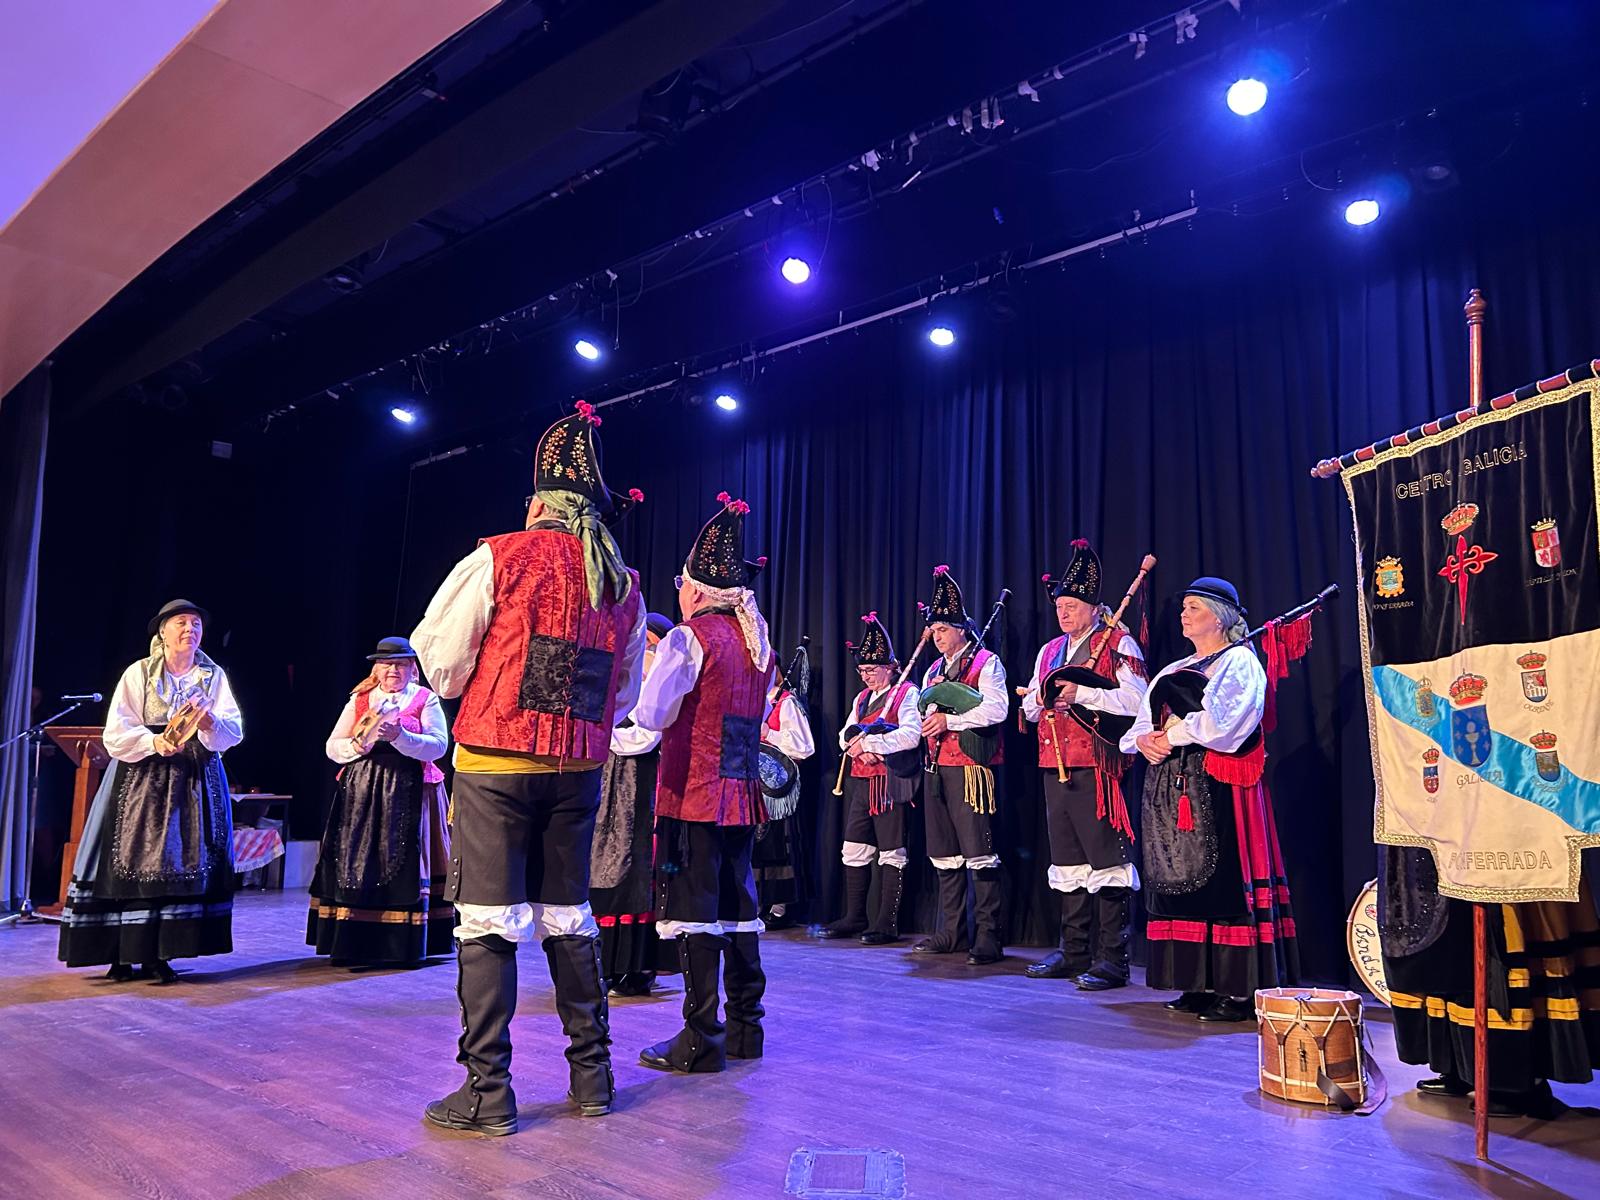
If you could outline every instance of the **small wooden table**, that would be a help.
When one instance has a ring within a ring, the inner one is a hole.
[[[287,846],[287,829],[292,796],[284,794],[249,792],[236,792],[232,794],[234,825],[254,825],[262,818],[279,821],[280,831]],[[276,869],[275,888],[282,890],[287,856],[286,852],[262,870],[268,876]],[[263,878],[263,887],[269,886]]]

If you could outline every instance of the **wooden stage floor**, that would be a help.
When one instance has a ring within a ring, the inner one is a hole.
[[[523,951],[520,1010],[513,1028],[522,1132],[501,1140],[435,1130],[420,1121],[423,1104],[456,1086],[454,966],[446,960],[420,969],[352,973],[310,956],[302,942],[305,894],[247,893],[238,898],[233,956],[188,962],[179,985],[115,984],[56,964],[54,928],[0,929],[0,1194],[8,1198],[137,1197],[374,1197],[779,1198],[796,1148],[884,1148],[904,1155],[907,1195],[920,1198],[1193,1197],[1327,1200],[1328,1196],[1600,1196],[1600,1084],[1555,1088],[1574,1109],[1556,1122],[1498,1121],[1492,1125],[1493,1166],[1474,1163],[1466,1103],[1424,1099],[1411,1089],[1420,1070],[1393,1064],[1390,1030],[1382,1013],[1372,1027],[1395,1097],[1374,1117],[1338,1116],[1273,1101],[1257,1093],[1253,1026],[1211,1030],[1160,1007],[1167,996],[1136,987],[1093,995],[1021,974],[1033,951],[1013,949],[1002,967],[987,970],[849,943],[816,943],[793,931],[768,938],[768,1057],[713,1076],[664,1076],[637,1065],[637,1050],[678,1028],[679,990],[611,1008],[619,1106],[608,1118],[582,1120],[564,1105],[565,1071],[543,955]]]

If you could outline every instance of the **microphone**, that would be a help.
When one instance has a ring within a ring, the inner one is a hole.
[[[103,697],[101,693],[65,695],[59,697],[60,700],[64,701],[86,703],[97,703],[102,701]]]

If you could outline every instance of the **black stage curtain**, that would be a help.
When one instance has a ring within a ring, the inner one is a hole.
[[[916,639],[915,600],[928,598],[933,566],[948,563],[980,622],[1002,586],[1015,594],[998,640],[1013,685],[1025,683],[1037,648],[1057,630],[1038,577],[1064,567],[1071,537],[1088,536],[1104,556],[1106,599],[1114,604],[1147,550],[1161,559],[1152,582],[1152,666],[1187,652],[1177,630],[1175,594],[1197,574],[1219,574],[1236,582],[1255,624],[1334,582],[1354,586],[1348,519],[1338,485],[1307,476],[1314,461],[1461,406],[1466,396],[1463,302],[1471,285],[1484,287],[1493,304],[1487,357],[1491,390],[1504,390],[1600,353],[1600,316],[1590,304],[1600,245],[1592,230],[1491,223],[1388,230],[1389,240],[1356,241],[1342,225],[1314,231],[1326,244],[1308,255],[1304,211],[1293,220],[1238,227],[1219,217],[1109,257],[1026,294],[1022,318],[997,328],[972,318],[952,354],[933,353],[915,327],[880,328],[773,366],[736,417],[657,405],[604,413],[614,486],[640,485],[648,498],[622,535],[655,606],[671,605],[670,580],[723,488],[751,503],[747,552],[772,558],[757,590],[783,653],[809,633],[817,679],[813,717],[820,762],[805,804],[825,917],[836,912],[841,888],[835,734],[857,685],[844,646],[859,635],[861,613],[877,608],[904,653]],[[1315,619],[1315,646],[1280,692],[1279,729],[1269,740],[1270,774],[1309,974],[1344,978],[1343,919],[1356,892],[1374,873],[1371,774],[1353,606],[1344,603]],[[1019,734],[1012,716],[1000,812],[1012,942],[1046,944],[1055,939],[1057,906],[1045,886],[1047,855],[1033,736]],[[933,913],[932,875],[916,846],[913,926],[926,928]]]
[[[868,609],[880,611],[902,651],[915,642],[914,601],[928,598],[931,568],[947,562],[980,620],[1003,585],[1015,593],[999,644],[1014,685],[1054,625],[1038,577],[1063,566],[1070,538],[1087,535],[1104,556],[1108,599],[1115,600],[1146,550],[1162,559],[1153,580],[1153,666],[1181,654],[1172,597],[1198,573],[1232,578],[1255,620],[1275,614],[1333,580],[1353,586],[1348,518],[1337,485],[1307,478],[1312,462],[1458,407],[1466,400],[1462,300],[1479,285],[1492,304],[1486,357],[1490,390],[1505,390],[1600,353],[1600,237],[1579,187],[1475,193],[1413,209],[1359,233],[1307,206],[1252,221],[1213,213],[1016,290],[1022,315],[1000,326],[973,311],[951,353],[935,354],[912,325],[882,325],[771,363],[734,417],[658,399],[604,409],[607,468],[613,487],[642,486],[648,499],[619,534],[654,607],[671,612],[670,582],[720,489],[749,500],[748,551],[773,560],[757,589],[781,652],[809,633],[817,677],[813,721],[820,749],[804,805],[823,918],[837,910],[840,888],[834,735],[856,683],[844,651]],[[410,630],[446,569],[482,535],[517,527],[531,478],[527,435],[441,439],[428,448],[477,447],[413,471],[378,411],[242,444],[233,460],[213,459],[183,418],[141,409],[54,431],[40,617],[40,672],[103,691],[144,647],[143,622],[171,594],[192,594],[217,614],[205,645],[229,671],[245,709],[247,741],[228,758],[235,779],[296,794],[295,836],[317,837],[332,773],[321,743],[376,637]],[[1343,979],[1342,918],[1358,887],[1373,874],[1370,764],[1352,608],[1317,617],[1315,646],[1282,691],[1269,768],[1309,973]],[[1012,721],[1000,816],[1012,943],[1048,944],[1055,934],[1032,741]],[[515,351],[456,368],[448,387],[523,403],[543,397],[531,362]],[[931,878],[916,842],[913,927],[931,917]]]

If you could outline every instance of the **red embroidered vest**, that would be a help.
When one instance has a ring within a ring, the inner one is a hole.
[[[422,730],[422,713],[433,693],[419,686],[412,701],[399,715],[399,724],[407,731],[420,734]],[[354,722],[358,725],[371,708],[370,697],[380,689],[373,688],[358,694],[354,702]],[[442,783],[444,777],[442,772],[434,761],[423,762],[423,777],[426,784]]]
[[[758,756],[769,672],[756,668],[747,649],[737,619],[724,611],[699,615],[684,623],[701,647],[704,656],[696,685],[682,700],[676,720],[663,732],[657,781],[656,810],[659,816],[726,826],[756,825],[767,820],[760,789]]]
[[[935,737],[933,741],[937,764],[941,766],[995,766],[1003,763],[1003,738],[999,737],[997,728],[994,753],[982,764],[961,750],[959,733],[954,731]],[[968,668],[959,681],[974,688],[978,687],[979,678],[985,665],[994,655],[986,649],[980,649],[973,656]],[[929,668],[924,677],[924,687],[930,686],[943,678],[944,661],[940,658]]]
[[[1065,744],[1065,756],[1061,765],[1071,768],[1095,767],[1094,736],[1068,714],[1046,710],[1038,721],[1038,761],[1041,768],[1056,770],[1058,765],[1058,741]],[[1045,676],[1059,665],[1056,660],[1067,640],[1067,635],[1061,635],[1047,644],[1041,671]],[[1102,632],[1098,625],[1080,644],[1066,665],[1084,665],[1088,663],[1090,647]]]
[[[859,693],[853,705],[856,722],[862,724],[881,719],[894,728],[898,728],[898,713],[905,696],[911,690],[912,684],[906,684],[890,688],[869,708],[870,692],[865,690]],[[869,766],[857,758],[851,760],[849,775],[856,778],[870,778],[887,775],[888,770],[886,762],[879,762]]]
[[[493,614],[471,676],[462,695],[454,732],[458,744],[598,763],[607,758],[628,638],[637,620],[642,602],[636,572],[628,598],[620,604],[607,596],[598,611],[590,607],[580,542],[564,529],[537,528],[485,539],[494,557]]]

